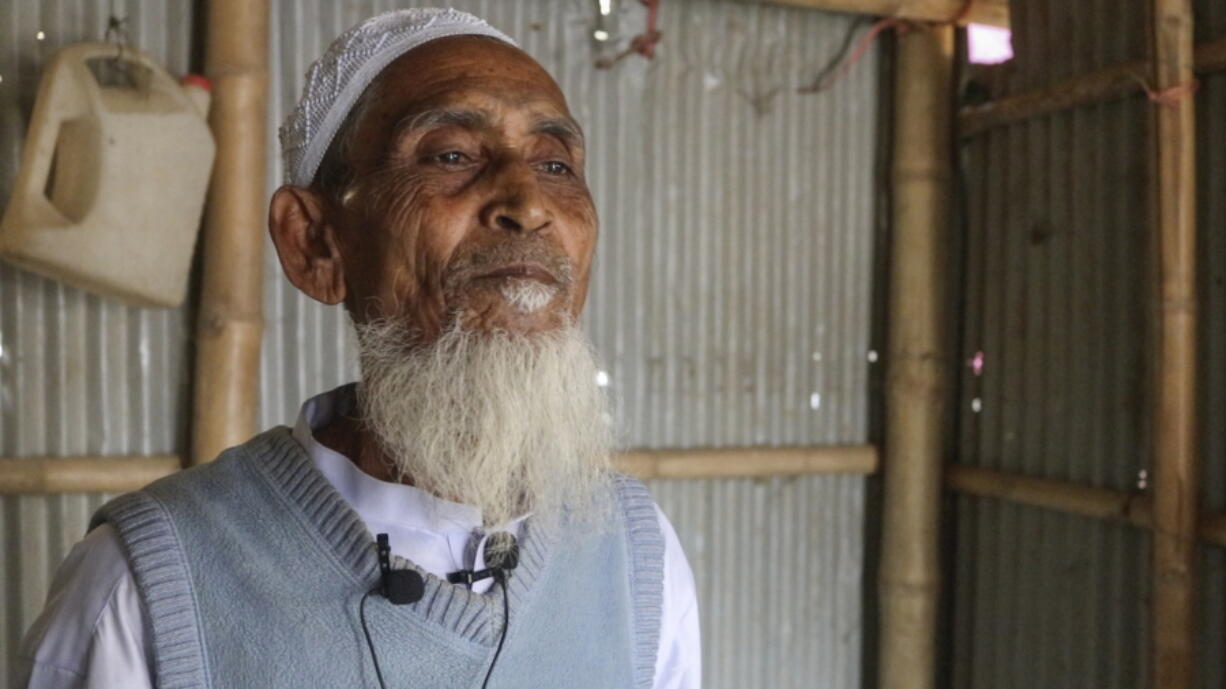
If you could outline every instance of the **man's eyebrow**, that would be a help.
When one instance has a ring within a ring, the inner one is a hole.
[[[427,130],[444,126],[457,126],[465,129],[476,130],[489,127],[491,118],[485,111],[461,108],[434,108],[404,117],[394,126],[392,136],[396,139],[416,131]],[[585,142],[582,130],[574,120],[568,117],[543,117],[536,120],[532,127],[532,133],[553,136],[570,146],[582,148]]]
[[[567,117],[545,117],[536,121],[532,129],[533,133],[549,135],[559,139],[569,146],[582,148],[584,144],[584,137],[581,129],[575,121]]]
[[[484,112],[478,110],[449,108],[438,108],[427,110],[407,116],[399,121],[393,129],[393,138],[398,138],[415,131],[426,130],[444,126],[458,126],[465,129],[475,130],[487,127],[489,123],[489,116]]]

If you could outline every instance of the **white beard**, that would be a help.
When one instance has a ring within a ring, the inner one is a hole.
[[[438,497],[479,508],[487,526],[497,526],[530,512],[536,524],[554,525],[561,516],[588,524],[602,520],[608,507],[612,434],[605,394],[595,383],[597,367],[592,349],[576,326],[530,336],[451,330],[430,344],[413,346],[413,334],[398,323],[383,321],[357,326],[362,378],[357,397],[366,425],[378,439],[398,480],[410,479],[414,485]]]

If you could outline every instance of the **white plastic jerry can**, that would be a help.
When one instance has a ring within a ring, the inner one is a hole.
[[[177,306],[183,302],[215,148],[206,120],[207,94],[198,80],[182,87],[148,55],[111,44],[89,43],[69,46],[56,53],[42,76],[17,177],[0,229],[0,258],[80,288],[146,305]]]

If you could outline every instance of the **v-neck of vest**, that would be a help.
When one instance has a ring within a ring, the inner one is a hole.
[[[355,595],[359,596],[378,585],[379,571],[374,538],[359,515],[312,463],[306,451],[292,436],[290,428],[280,427],[257,436],[247,446],[249,459],[307,530],[325,545],[324,549],[355,582]],[[451,583],[423,569],[409,559],[392,555],[393,568],[413,569],[423,577],[424,596],[415,603],[399,606],[387,605],[393,612],[430,622],[472,642],[491,647],[497,642],[504,592],[497,585],[487,593],[476,593],[461,585]],[[510,607],[520,609],[527,604],[557,535],[535,528],[526,520],[519,536],[520,560],[507,585]]]

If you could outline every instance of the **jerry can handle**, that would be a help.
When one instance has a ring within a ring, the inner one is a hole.
[[[51,77],[55,72],[66,71],[73,76],[73,82],[84,81],[78,70],[84,70],[88,79],[87,89],[96,87],[96,82],[78,57],[81,45],[66,47],[56,53],[47,65],[41,79],[23,152],[21,167],[27,173],[18,176],[18,188],[14,188],[14,195],[20,194],[28,198],[47,215],[58,219],[60,224],[67,226],[72,224],[48,199],[44,191],[47,187],[56,145],[64,122],[75,119],[89,112],[89,96],[79,89],[65,89],[63,83]]]
[[[90,60],[101,59],[112,60],[139,66],[149,73],[148,90],[168,94],[177,100],[180,95],[178,85],[167,75],[162,67],[149,56],[137,50],[128,48],[121,49],[116,43],[81,43],[65,49],[72,61],[71,66],[75,79],[83,85],[85,92],[96,110],[109,111],[102,97],[102,88],[88,64]]]

